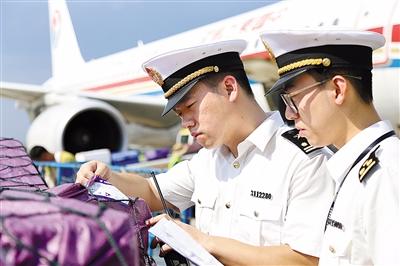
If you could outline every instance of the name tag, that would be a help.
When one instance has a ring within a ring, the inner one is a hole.
[[[328,218],[327,221],[327,225],[329,225],[333,227],[337,228],[343,231],[344,231],[344,227],[343,224],[330,218]]]
[[[251,190],[250,196],[258,198],[271,200],[272,198],[272,194],[270,193],[264,192],[253,190]]]

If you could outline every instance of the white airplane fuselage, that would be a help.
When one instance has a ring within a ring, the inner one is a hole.
[[[49,1],[49,5],[53,76],[39,88],[26,88],[21,84],[1,82],[2,95],[22,101],[33,119],[27,138],[27,149],[39,144],[51,151],[64,149],[74,152],[99,148],[109,148],[113,151],[125,149],[128,144],[159,146],[169,146],[173,144],[179,127],[179,118],[172,113],[162,118],[160,115],[166,102],[162,95],[162,91],[147,75],[141,68],[141,64],[152,56],[174,49],[181,48],[227,39],[242,38],[248,40],[248,46],[242,55],[249,78],[253,81],[258,102],[267,110],[275,109],[276,105],[271,99],[266,100],[263,95],[277,78],[276,69],[259,37],[259,33],[268,28],[322,27],[339,26],[376,31],[382,33],[386,38],[386,45],[374,53],[373,83],[375,103],[382,118],[390,120],[395,128],[399,130],[400,44],[400,7],[399,0],[387,0],[383,2],[356,0],[321,1],[315,0],[298,1],[294,0],[284,1],[160,40],[87,62],[83,61],[65,0]],[[45,138],[43,134],[43,128],[48,128]]]

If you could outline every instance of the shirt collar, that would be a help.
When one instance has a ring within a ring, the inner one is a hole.
[[[351,166],[355,161],[360,154],[376,139],[387,132],[393,130],[391,126],[389,121],[380,121],[376,123],[363,130],[356,135],[340,149],[328,160],[327,165],[329,171],[332,177],[337,184],[340,183]]]
[[[265,119],[247,138],[238,145],[238,152],[239,156],[247,151],[251,146],[255,146],[261,151],[263,151],[272,137],[273,137],[275,133],[280,127],[284,125],[284,123],[281,117],[279,112],[268,112]]]

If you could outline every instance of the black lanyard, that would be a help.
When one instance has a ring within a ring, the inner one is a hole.
[[[325,226],[325,230],[326,232],[327,225],[330,224],[341,229],[342,229],[343,225],[339,222],[335,221],[330,218],[337,198],[339,192],[343,184],[351,170],[355,167],[354,166],[358,164],[362,158],[364,158],[366,154],[368,154],[371,150],[373,148],[379,143],[385,139],[394,135],[396,134],[393,130],[384,134],[378,138],[367,147],[358,157],[347,172],[340,184],[338,189],[336,193],[328,213]]]

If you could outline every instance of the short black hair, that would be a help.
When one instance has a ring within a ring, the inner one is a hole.
[[[48,152],[44,147],[40,146],[34,146],[29,152],[29,156],[30,156],[32,160],[40,160],[42,155],[43,155],[43,154]]]
[[[219,82],[226,76],[228,75],[232,75],[236,79],[239,84],[244,90],[248,96],[250,96],[254,98],[254,94],[251,88],[250,83],[244,70],[235,70],[237,71],[224,72],[214,73],[207,75],[207,77],[202,80],[205,83],[210,86],[215,87],[216,87]]]
[[[372,88],[372,72],[368,70],[364,69],[352,68],[332,68],[330,69],[313,69],[306,72],[306,73],[311,75],[316,81],[320,81],[332,78],[336,75],[342,75],[349,80],[349,81],[355,89],[357,93],[364,103],[371,104],[373,99]],[[361,77],[359,79],[353,77]]]

